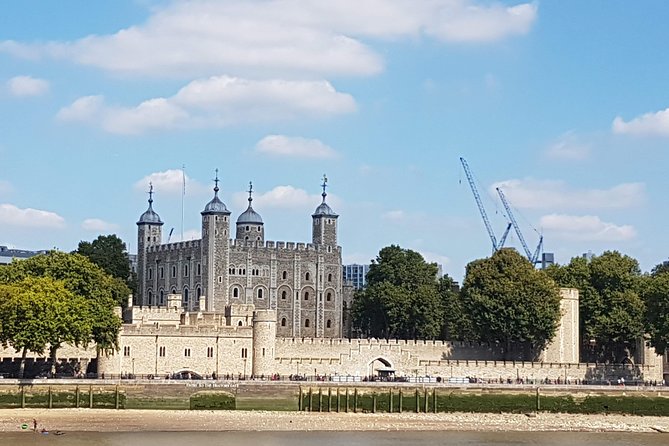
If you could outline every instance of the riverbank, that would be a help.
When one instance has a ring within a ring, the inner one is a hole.
[[[478,431],[483,432],[512,431],[615,432],[648,432],[669,431],[669,417],[630,416],[616,415],[585,415],[542,413],[526,415],[522,414],[422,413],[385,414],[319,413],[251,411],[197,411],[61,409],[57,410],[37,409],[0,409],[0,432],[20,432],[22,424],[28,424],[27,433],[32,427],[33,419],[37,420],[39,427],[52,431],[74,432],[79,431],[87,432],[188,431],[371,431]]]

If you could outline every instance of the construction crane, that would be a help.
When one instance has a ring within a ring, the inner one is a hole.
[[[500,188],[496,188],[498,194],[502,202],[507,214],[507,216],[511,222],[528,259],[533,265],[540,262],[539,257],[543,244],[543,235],[540,234],[539,241],[534,253],[531,252],[526,242],[518,224],[514,216],[511,208],[504,194]]]
[[[485,226],[491,241],[493,254],[498,250],[503,247],[512,224],[509,222],[503,235],[498,243],[479,194],[471,171],[466,161],[463,157],[459,157],[467,178]]]

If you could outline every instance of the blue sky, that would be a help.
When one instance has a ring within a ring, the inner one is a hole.
[[[192,1],[119,0],[112,2],[2,2],[0,12],[0,244],[25,249],[74,249],[80,240],[91,240],[101,233],[117,233],[135,251],[136,219],[145,210],[149,180],[155,185],[155,206],[174,242],[181,238],[181,166],[187,178],[183,231],[185,239],[199,238],[200,211],[210,198],[214,169],[220,169],[222,197],[235,216],[245,210],[248,181],[254,182],[254,208],[264,217],[267,240],[310,241],[310,215],[320,201],[320,179],[325,172],[329,179],[329,203],[340,215],[340,238],[345,262],[368,262],[384,246],[392,243],[420,251],[459,281],[468,262],[490,254],[490,243],[458,159],[465,156],[475,175],[497,238],[507,224],[494,188],[503,188],[532,250],[542,232],[545,247],[561,264],[584,252],[615,249],[639,259],[643,271],[666,259],[669,236],[665,230],[669,127],[669,58],[667,54],[669,3],[664,1],[626,2],[435,0],[268,0]],[[519,247],[517,236],[511,235],[506,246]]]

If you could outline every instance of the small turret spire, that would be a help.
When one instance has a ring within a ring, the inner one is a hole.
[[[252,186],[252,182],[249,182],[249,191],[248,189],[249,197],[248,199],[249,203],[249,207],[251,207],[251,204],[253,200],[252,196],[253,190]]]
[[[326,194],[327,183],[327,178],[325,174],[323,176],[323,182],[321,186],[323,190],[322,195],[322,201],[324,204],[326,199],[327,193]]]
[[[148,192],[149,196],[149,198],[148,202],[150,206],[152,205],[153,201],[152,197],[153,193],[153,186],[151,181],[150,184],[150,188]]]
[[[215,195],[216,197],[218,193],[220,189],[219,190],[218,184],[219,180],[218,175],[218,168],[216,168],[215,171],[215,180],[214,178],[215,185],[214,189]]]

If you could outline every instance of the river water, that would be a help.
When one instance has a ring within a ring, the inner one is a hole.
[[[0,445],[5,446],[59,445],[76,446],[229,446],[427,446],[443,445],[490,446],[522,445],[561,446],[669,446],[669,435],[657,433],[586,433],[564,432],[455,432],[451,431],[435,432],[387,432],[146,432],[112,433],[69,432],[59,436],[24,432],[20,433],[0,433]]]

